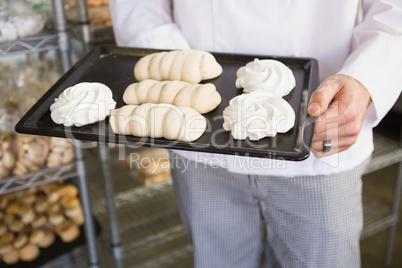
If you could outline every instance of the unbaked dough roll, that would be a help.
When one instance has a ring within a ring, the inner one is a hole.
[[[206,120],[200,113],[189,107],[180,107],[169,104],[158,104],[147,103],[140,105],[127,105],[115,110],[111,111],[110,124],[114,133],[144,137],[145,136],[149,136],[155,138],[162,138],[173,140],[175,139],[183,141],[193,141],[199,138],[204,132],[206,128]]]
[[[126,89],[123,95],[123,99],[126,104],[132,104],[136,105],[146,103],[168,103],[177,106],[183,106],[190,107],[202,114],[209,112],[216,108],[221,103],[221,96],[216,90],[215,85],[211,83],[203,84],[194,84],[182,81],[174,80],[176,81],[161,81],[148,79],[136,83],[130,84]]]
[[[203,80],[211,79],[219,76],[222,72],[222,67],[211,53],[205,51],[188,49],[189,50],[177,50],[166,52],[159,52],[147,55],[141,58],[136,64],[134,70],[134,75],[137,80],[140,81],[147,79],[164,80],[180,80],[196,84]]]

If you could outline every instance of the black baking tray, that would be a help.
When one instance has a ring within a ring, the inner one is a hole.
[[[131,48],[126,48],[111,46],[101,46],[94,49],[81,59],[46,92],[39,100],[21,119],[14,128],[20,133],[69,138],[85,141],[95,141],[103,143],[118,143],[135,147],[144,146],[161,147],[170,149],[189,150],[201,152],[244,155],[249,156],[299,161],[307,158],[309,154],[314,125],[314,120],[307,115],[307,105],[311,94],[317,87],[319,82],[318,63],[314,58],[278,57],[263,55],[252,55],[221,53],[212,53],[223,68],[222,76],[204,82],[214,83],[222,98],[221,104],[214,110],[204,115],[207,120],[207,128],[204,134],[196,141],[190,142],[173,141],[160,138],[142,137],[114,134],[109,124],[108,118],[100,122],[81,127],[64,127],[53,122],[50,116],[49,107],[60,94],[67,88],[81,82],[97,82],[105,84],[113,90],[113,99],[117,102],[116,109],[124,105],[122,98],[123,92],[129,84],[136,82],[133,72],[135,64],[142,56],[162,50]],[[296,81],[295,89],[285,98],[294,109],[296,116],[295,126],[286,133],[278,134],[274,137],[267,137],[258,141],[242,140],[235,140],[228,131],[223,131],[223,111],[228,105],[230,100],[237,95],[242,94],[242,90],[235,87],[236,73],[239,68],[256,58],[263,59],[277,59],[286,65],[293,71]]]

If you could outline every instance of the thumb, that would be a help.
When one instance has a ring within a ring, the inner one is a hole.
[[[336,76],[331,76],[324,80],[316,90],[311,96],[307,111],[309,115],[314,116],[318,116],[324,113],[327,109],[330,104],[340,90],[340,84],[337,80]]]

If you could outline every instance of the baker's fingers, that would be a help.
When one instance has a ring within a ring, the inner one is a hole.
[[[361,128],[361,124],[356,124],[353,122],[351,123],[345,125],[339,126],[337,125],[339,124],[329,124],[324,126],[319,130],[323,130],[318,132],[316,132],[316,127],[315,129],[313,137],[313,141],[321,141],[329,139],[336,139],[344,137],[355,137],[356,140]],[[315,125],[318,127],[319,129],[319,125]]]
[[[337,139],[337,138],[329,140],[331,141],[331,149],[349,147],[354,143],[355,139],[354,137],[342,137],[344,138]],[[311,148],[312,149],[317,151],[321,151],[323,149],[324,141],[320,141],[322,140],[318,141],[312,141]]]
[[[308,110],[309,115],[317,116],[315,124],[313,140],[311,148],[314,154],[320,157],[343,151],[349,148],[355,143],[362,126],[364,117],[368,106],[371,102],[370,95],[363,85],[353,78],[348,76],[340,75],[334,75],[324,80],[323,82],[312,95]],[[324,140],[332,140],[331,151],[323,153],[322,150]]]
[[[337,76],[331,76],[324,80],[319,86],[316,90],[311,96],[308,108],[309,115],[314,116],[318,116],[324,113],[327,109],[329,105],[335,97],[340,90],[341,89],[341,85],[336,77]]]
[[[324,145],[324,141],[318,141],[312,142],[311,149],[315,156],[320,157],[328,156],[334,154],[345,151],[346,150],[351,146],[350,144],[354,143],[354,138],[352,137],[343,137],[345,138],[329,140],[331,145],[328,151],[323,152]]]

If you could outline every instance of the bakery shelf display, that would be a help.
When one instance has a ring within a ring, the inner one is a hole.
[[[84,222],[84,217],[76,186],[66,184],[64,180],[78,176],[75,169],[73,144],[66,139],[17,134],[14,130],[14,126],[22,114],[26,112],[43,92],[60,74],[48,65],[49,60],[41,57],[45,55],[41,53],[38,58],[28,55],[27,60],[30,64],[12,62],[1,66],[0,80],[2,81],[2,90],[0,94],[0,121],[1,125],[0,132],[0,253],[1,267],[19,267],[30,265],[36,267],[51,258],[55,257],[76,244],[76,240],[82,236],[82,226]],[[81,237],[80,244],[84,243]],[[63,247],[64,243],[69,246]]]
[[[39,57],[28,56],[25,62],[14,62],[2,64],[0,68],[0,79],[2,82],[2,90],[0,96],[0,194],[19,190],[59,179],[63,175],[67,175],[71,178],[73,166],[74,152],[72,143],[66,139],[57,139],[49,137],[43,137],[31,135],[23,135],[15,133],[14,127],[20,118],[44,92],[44,91],[60,77],[61,72],[54,68],[55,64],[51,59],[47,59],[45,53],[40,53]]]
[[[3,266],[5,263],[7,267],[19,267],[25,265],[31,265],[36,266],[48,259],[54,258],[57,254],[48,255],[49,252],[55,245],[61,248],[62,244],[68,244],[78,239],[81,235],[81,225],[85,222],[80,200],[78,198],[78,190],[76,186],[66,183],[63,181],[56,182],[6,194],[0,195],[0,215],[2,219],[0,223],[0,254]]]
[[[2,0],[0,6],[0,56],[21,54],[53,50],[59,47],[57,32],[49,30],[47,26],[49,20],[51,8],[46,1],[11,0]]]
[[[52,245],[41,249],[39,245],[42,235],[50,233],[38,231],[33,234],[17,233],[17,227],[4,226],[1,220],[2,232],[7,231],[5,238],[1,236],[0,246],[1,268],[7,264],[11,267],[37,267],[42,265],[50,259],[67,252],[80,245],[86,243],[90,255],[95,257],[89,261],[91,265],[97,264],[95,243],[96,235],[99,231],[97,223],[91,216],[89,201],[85,178],[85,170],[80,159],[78,166],[71,162],[74,157],[71,149],[65,165],[60,161],[64,156],[60,149],[53,150],[49,137],[27,136],[14,133],[15,118],[21,117],[18,111],[30,107],[37,99],[34,93],[33,87],[29,87],[30,83],[25,84],[26,80],[19,77],[20,69],[18,68],[5,79],[0,79],[1,93],[10,93],[1,95],[0,101],[1,139],[0,163],[1,171],[0,178],[1,184],[0,197],[4,206],[18,208],[20,204],[13,205],[9,204],[10,198],[14,200],[22,188],[24,193],[30,193],[39,187],[41,188],[60,183],[65,179],[77,176],[80,189],[80,203],[82,207],[78,213],[66,210],[52,218],[55,234],[55,241]],[[65,73],[71,66],[70,44],[65,17],[63,1],[53,0],[52,5],[54,24],[54,32],[50,32],[46,29],[37,34],[36,29],[40,32],[41,28],[35,27],[35,31],[30,31],[27,35],[3,36],[5,27],[1,26],[2,35],[0,39],[0,59],[7,58],[5,62],[10,62],[10,56],[20,60],[23,54],[28,60],[35,56],[46,57],[45,52],[57,50],[58,65],[44,69],[34,66],[33,70],[40,70],[40,77],[50,74],[60,65]],[[26,5],[29,1],[21,0],[12,0],[0,2],[0,16],[4,15],[3,8],[22,2]],[[22,214],[18,212],[6,218],[10,220],[17,220],[17,225],[22,221]],[[72,224],[72,218],[68,219],[68,214],[80,217],[80,224]],[[9,81],[14,81],[8,91],[3,90]],[[41,88],[47,89],[48,85],[39,79]],[[29,222],[24,216],[24,231],[31,230],[25,226]],[[23,209],[27,211],[28,215],[32,215],[26,205],[22,204]],[[64,233],[72,231],[74,236],[65,236]],[[55,202],[54,207],[61,206],[61,200]],[[29,142],[37,139],[41,140],[38,147],[38,142]],[[59,154],[49,157],[52,152]],[[22,26],[21,31],[29,28]],[[65,138],[58,141],[68,142]],[[17,73],[17,80],[12,80]],[[26,77],[31,78],[36,76],[28,75]],[[41,223],[45,217],[40,217]],[[45,4],[41,1],[36,2],[40,4]],[[22,102],[24,108],[19,107]],[[28,90],[23,92],[22,87]],[[4,75],[3,69],[0,75]],[[7,165],[3,165],[4,159]],[[50,221],[50,215],[46,220]],[[44,197],[42,192],[40,198]],[[26,140],[21,142],[21,138]],[[62,222],[64,218],[68,220]],[[28,163],[30,159],[32,163]]]

